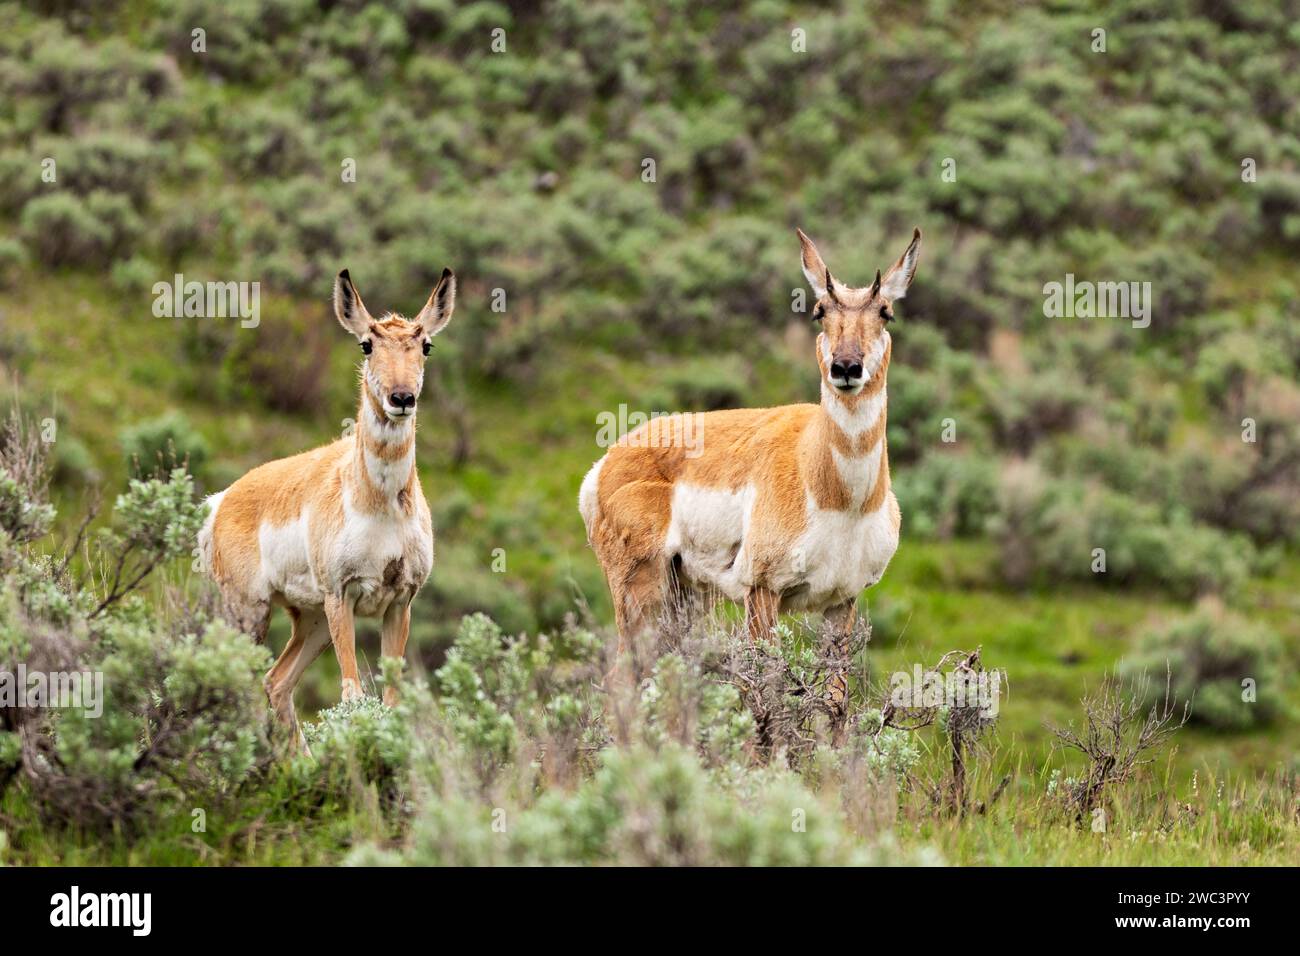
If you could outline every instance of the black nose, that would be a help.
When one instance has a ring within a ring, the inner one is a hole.
[[[831,377],[851,379],[861,379],[863,372],[863,368],[861,363],[857,361],[851,361],[841,362],[837,361],[832,363],[831,368]]]
[[[416,400],[414,393],[404,391],[395,391],[389,395],[390,402],[393,406],[400,409],[415,406]]]

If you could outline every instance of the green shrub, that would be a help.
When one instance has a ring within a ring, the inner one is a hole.
[[[1001,572],[1007,581],[1017,584],[1054,579],[1158,586],[1185,597],[1201,593],[1232,593],[1246,580],[1259,559],[1256,551],[1245,536],[1226,534],[1195,522],[1183,511],[1162,512],[1157,506],[1091,483],[1047,477],[1030,465],[1005,469],[1000,488],[1000,506],[991,526],[1002,548]],[[1104,573],[1100,568],[1098,549],[1104,550]]]
[[[1124,661],[1120,674],[1127,676],[1148,675],[1148,706],[1163,698],[1166,671],[1170,679],[1170,689],[1175,700],[1192,702],[1191,720],[1220,730],[1243,731],[1269,724],[1288,710],[1283,684],[1285,674],[1283,648],[1278,635],[1268,627],[1230,613],[1217,603],[1207,602],[1191,613],[1143,634],[1134,653]]]
[[[419,865],[580,864],[734,866],[748,865],[815,866],[934,862],[932,855],[891,853],[889,846],[852,840],[838,807],[823,801],[789,773],[773,773],[742,795],[711,777],[691,750],[670,744],[662,748],[631,747],[607,750],[595,775],[571,793],[547,792],[531,806],[491,808],[464,798],[434,799],[424,806],[413,825],[410,842],[400,853],[367,847],[354,854],[351,862],[362,865],[405,863]]]
[[[717,359],[698,359],[670,369],[664,377],[663,383],[673,396],[672,407],[653,411],[708,411],[720,409],[743,407],[748,389],[749,372],[742,360],[735,356],[727,356]]]
[[[22,544],[44,536],[49,531],[55,516],[55,508],[40,497],[31,493],[31,489],[11,474],[7,467],[0,467],[0,528],[4,532],[7,544]]]
[[[908,533],[925,538],[948,538],[982,535],[988,522],[997,509],[998,474],[996,464],[987,457],[970,454],[963,455],[939,452],[926,455],[915,466],[898,471],[894,485]]]
[[[27,259],[27,252],[22,243],[15,239],[3,236],[0,240],[0,288],[9,288],[16,280],[18,275],[26,263]]]
[[[296,756],[290,759],[286,774],[291,786],[291,798],[310,808],[344,805],[351,801],[362,802],[358,793],[372,787],[386,805],[393,806],[405,789],[412,756],[411,712],[390,708],[371,695],[359,700],[340,704],[321,712],[316,720],[303,724],[303,731],[311,756]]]
[[[72,266],[89,269],[106,266],[119,259],[128,257],[143,228],[141,221],[126,197],[96,190],[83,199],[67,192],[57,192],[34,199],[24,207],[19,226],[21,238],[39,262],[50,267]]]
[[[266,757],[267,710],[260,677],[271,663],[268,651],[222,623],[212,623],[196,634],[167,634],[151,621],[111,620],[79,664],[104,675],[104,712],[100,717],[81,709],[65,711],[51,729],[46,764],[36,774],[36,786],[50,816],[80,825],[140,827],[168,812],[212,805],[242,784]]]
[[[163,621],[131,596],[157,566],[190,552],[205,508],[194,499],[190,476],[178,469],[166,479],[134,480],[116,500],[112,524],[100,532],[90,558],[102,569],[102,590],[82,586],[30,545],[52,525],[55,511],[43,500],[41,445],[12,424],[5,438],[0,481],[0,566],[5,572],[0,593],[0,670],[13,674],[23,664],[31,673],[78,674],[84,695],[64,708],[7,708],[0,712],[4,757],[0,762],[0,784],[13,785],[14,737],[20,741],[21,779],[43,821],[96,831],[112,828],[133,834],[167,816],[213,805],[238,789],[267,759],[267,710],[260,676],[270,664],[269,653],[226,625],[203,616]]]
[[[136,476],[153,474],[160,469],[169,469],[178,465],[186,467],[190,474],[201,475],[209,453],[207,441],[190,423],[187,417],[177,411],[170,411],[156,418],[144,421],[123,429],[120,435],[120,442],[131,474]]]
[[[651,675],[641,686],[640,702],[646,721],[645,738],[656,746],[671,741],[694,748],[709,767],[737,763],[754,742],[754,718],[742,705],[739,693],[734,686],[706,676],[696,661],[692,661],[677,652],[661,656],[655,663]]]

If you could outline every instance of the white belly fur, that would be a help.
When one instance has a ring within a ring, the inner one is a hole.
[[[263,523],[259,529],[260,579],[261,589],[267,596],[282,595],[286,603],[295,606],[317,606],[324,602],[324,589],[311,568],[307,515],[303,513],[294,521],[278,526]]]
[[[876,511],[865,515],[856,510],[834,511],[817,508],[810,495],[806,503],[806,528],[774,566],[768,568],[768,585],[786,595],[785,610],[820,611],[854,597],[881,578],[899,543],[890,511],[894,500],[891,492]],[[733,491],[680,484],[674,488],[671,519],[664,546],[667,557],[680,555],[683,575],[691,583],[713,589],[738,602],[755,583],[748,534],[752,521],[754,490],[749,486]]]
[[[354,601],[357,616],[380,616],[396,596],[408,601],[427,579],[433,563],[433,537],[423,508],[414,515],[357,513],[345,504],[345,519],[340,530],[320,548],[323,559],[320,567],[314,566],[307,512],[294,521],[280,526],[263,525],[259,531],[262,589],[268,597],[280,596],[287,604],[298,607],[320,607],[328,595],[345,590],[349,599]],[[395,580],[391,570],[401,568]]]
[[[713,587],[733,600],[742,600],[752,581],[749,557],[744,546],[754,498],[753,488],[749,486],[733,491],[679,484],[674,487],[671,521],[664,545],[668,555],[680,555],[683,575],[690,581]]]

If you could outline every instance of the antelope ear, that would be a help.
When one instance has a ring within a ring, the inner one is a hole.
[[[880,284],[880,294],[891,301],[903,298],[914,277],[919,256],[919,247],[921,239],[921,231],[916,227],[911,243],[897,261],[890,269]]]
[[[348,269],[343,269],[336,278],[333,294],[333,299],[336,317],[344,328],[359,339],[363,338],[368,332],[372,319],[349,277]]]
[[[802,230],[797,228],[796,231],[801,243],[801,264],[806,279],[813,291],[816,298],[820,298],[826,294],[829,288],[833,288],[833,278],[818,252],[814,243]]]
[[[454,311],[456,288],[456,278],[450,269],[444,269],[441,278],[433,290],[427,302],[417,317],[416,322],[421,325],[426,335],[432,337],[442,330],[450,320]]]

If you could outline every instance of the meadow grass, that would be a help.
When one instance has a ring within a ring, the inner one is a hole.
[[[1051,813],[1043,795],[1052,771],[1071,773],[1079,762],[1054,746],[1048,724],[1066,724],[1080,715],[1079,700],[1122,660],[1143,632],[1189,607],[1164,593],[1085,585],[1013,590],[998,582],[998,548],[988,540],[922,541],[908,537],[905,515],[902,544],[883,581],[863,597],[877,629],[863,662],[868,680],[879,684],[892,672],[935,663],[947,650],[981,648],[986,666],[1004,670],[1009,681],[989,766],[979,766],[975,800],[1009,772],[1014,780],[988,812],[959,819],[933,812],[923,794],[903,794],[892,831],[903,846],[934,846],[947,862],[962,864],[1272,864],[1296,861],[1295,799],[1296,715],[1291,709],[1271,727],[1240,734],[1186,726],[1154,777],[1116,796],[1106,832],[1096,833]],[[631,411],[667,411],[675,397],[661,385],[686,361],[634,362],[574,347],[524,381],[501,385],[469,377],[467,397],[479,454],[470,467],[446,468],[451,437],[435,406],[422,409],[419,459],[426,492],[434,508],[459,494],[469,502],[471,520],[440,531],[437,576],[447,564],[489,564],[482,527],[496,522],[509,540],[510,584],[529,601],[582,609],[605,627],[610,617],[607,594],[576,513],[576,487],[586,469],[603,451],[595,444],[596,414],[626,403]],[[31,340],[25,392],[50,397],[98,462],[119,464],[119,430],[148,411],[179,407],[220,453],[215,473],[225,474],[332,439],[355,405],[354,357],[333,352],[324,408],[310,416],[258,414],[188,396],[190,377],[157,343],[160,319],[122,311],[93,278],[59,275],[13,306],[16,325],[49,329]],[[6,824],[5,863],[301,864],[338,862],[359,839],[393,839],[392,826],[360,799],[327,814],[294,818],[267,800],[209,816],[207,833],[195,834],[188,817],[135,837],[43,830],[22,795],[11,791],[0,804]],[[1300,650],[1300,558],[1279,560],[1271,576],[1252,581],[1234,603],[1275,627],[1292,656]],[[753,392],[761,401],[798,391],[803,372],[795,354],[773,356],[755,378]],[[336,698],[336,665],[327,654],[304,681],[302,710],[309,715]],[[443,658],[443,645],[415,649],[415,672],[424,673]],[[378,660],[377,633],[363,628],[358,652],[368,661]],[[1285,687],[1268,689],[1296,700],[1297,678],[1288,673]],[[178,567],[165,576],[170,584],[197,585]],[[944,759],[940,740],[926,756],[939,773]],[[287,636],[282,616],[271,631],[274,648]],[[75,355],[76,376],[55,375]],[[111,490],[125,478],[110,471],[104,477]],[[76,508],[63,508],[65,524],[74,520]]]

